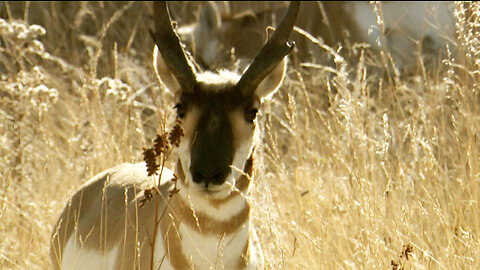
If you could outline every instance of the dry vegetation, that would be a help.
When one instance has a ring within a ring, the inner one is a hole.
[[[263,110],[259,120],[261,142],[257,148],[257,178],[251,196],[254,212],[254,223],[258,230],[269,269],[476,269],[480,263],[480,174],[479,143],[476,135],[480,133],[479,83],[480,43],[478,38],[480,6],[476,3],[456,4],[458,46],[443,50],[445,57],[435,65],[425,65],[417,58],[415,75],[406,76],[402,70],[396,71],[390,61],[388,47],[379,52],[364,46],[347,46],[338,55],[332,50],[318,49],[335,60],[333,66],[304,67],[298,62],[290,62],[288,76],[281,90]],[[149,36],[149,10],[141,3],[79,2],[55,3],[18,2],[1,4],[0,41],[0,269],[50,269],[49,239],[54,222],[68,198],[86,179],[100,171],[120,162],[142,160],[142,148],[151,146],[151,140],[171,116],[171,97],[163,92],[154,78],[151,63],[152,40]],[[196,10],[198,4],[185,3],[175,5],[179,13]]]

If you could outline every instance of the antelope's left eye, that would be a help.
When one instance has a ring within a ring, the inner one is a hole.
[[[176,109],[177,113],[177,117],[181,119],[183,119],[185,116],[185,108],[184,104],[180,103],[178,103],[173,107]]]
[[[253,108],[249,109],[246,113],[245,118],[246,116],[246,121],[251,124],[253,124],[254,121],[257,115],[258,111],[258,109],[256,108]]]

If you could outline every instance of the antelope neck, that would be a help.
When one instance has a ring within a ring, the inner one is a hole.
[[[241,202],[245,204],[241,209],[229,218],[224,220],[220,220],[197,208],[197,206],[189,203],[179,194],[174,194],[159,223],[160,229],[164,239],[163,246],[167,256],[175,269],[187,269],[191,268],[198,263],[198,259],[187,251],[184,247],[188,238],[188,234],[198,234],[207,237],[222,238],[231,239],[227,245],[232,244],[230,241],[236,239],[237,244],[240,243],[240,248],[237,250],[238,254],[232,263],[236,269],[244,269],[247,265],[250,241],[248,235],[247,238],[236,238],[240,231],[248,229],[249,224],[250,206],[246,200]],[[251,156],[247,161],[242,175],[236,181],[236,187],[227,198],[219,200],[208,200],[208,206],[220,210],[222,206],[228,207],[230,201],[241,196],[248,191],[250,181],[249,179],[252,175],[253,160]],[[185,182],[185,176],[180,162],[178,162],[176,169],[179,181]],[[183,235],[184,230],[188,232],[187,235]]]

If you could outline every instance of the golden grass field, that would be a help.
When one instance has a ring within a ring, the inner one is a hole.
[[[365,46],[346,46],[341,50],[317,49],[335,60],[331,66],[306,67],[295,61],[290,61],[283,87],[262,110],[257,124],[261,132],[256,150],[256,177],[250,198],[253,206],[253,222],[259,234],[268,269],[477,269],[480,265],[480,143],[476,137],[480,132],[480,38],[480,5],[475,3],[457,3],[455,8],[457,23],[457,45],[438,53],[443,56],[426,65],[421,58],[411,59],[415,71],[394,70],[387,46],[378,51]],[[89,177],[120,162],[142,161],[142,148],[151,147],[151,138],[172,120],[171,96],[156,82],[151,63],[152,41],[149,35],[150,21],[146,6],[140,3],[81,2],[49,3],[21,2],[1,4],[0,30],[0,269],[50,269],[49,242],[53,224],[70,196]],[[187,10],[187,4],[177,4],[180,10]]]

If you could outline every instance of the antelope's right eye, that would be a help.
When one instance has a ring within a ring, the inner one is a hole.
[[[245,118],[246,116],[246,121],[251,124],[253,124],[258,112],[258,109],[256,108],[252,108],[247,112],[246,113]]]
[[[180,103],[178,103],[173,107],[176,109],[177,113],[177,117],[181,119],[183,119],[185,116],[185,108],[184,104]]]

